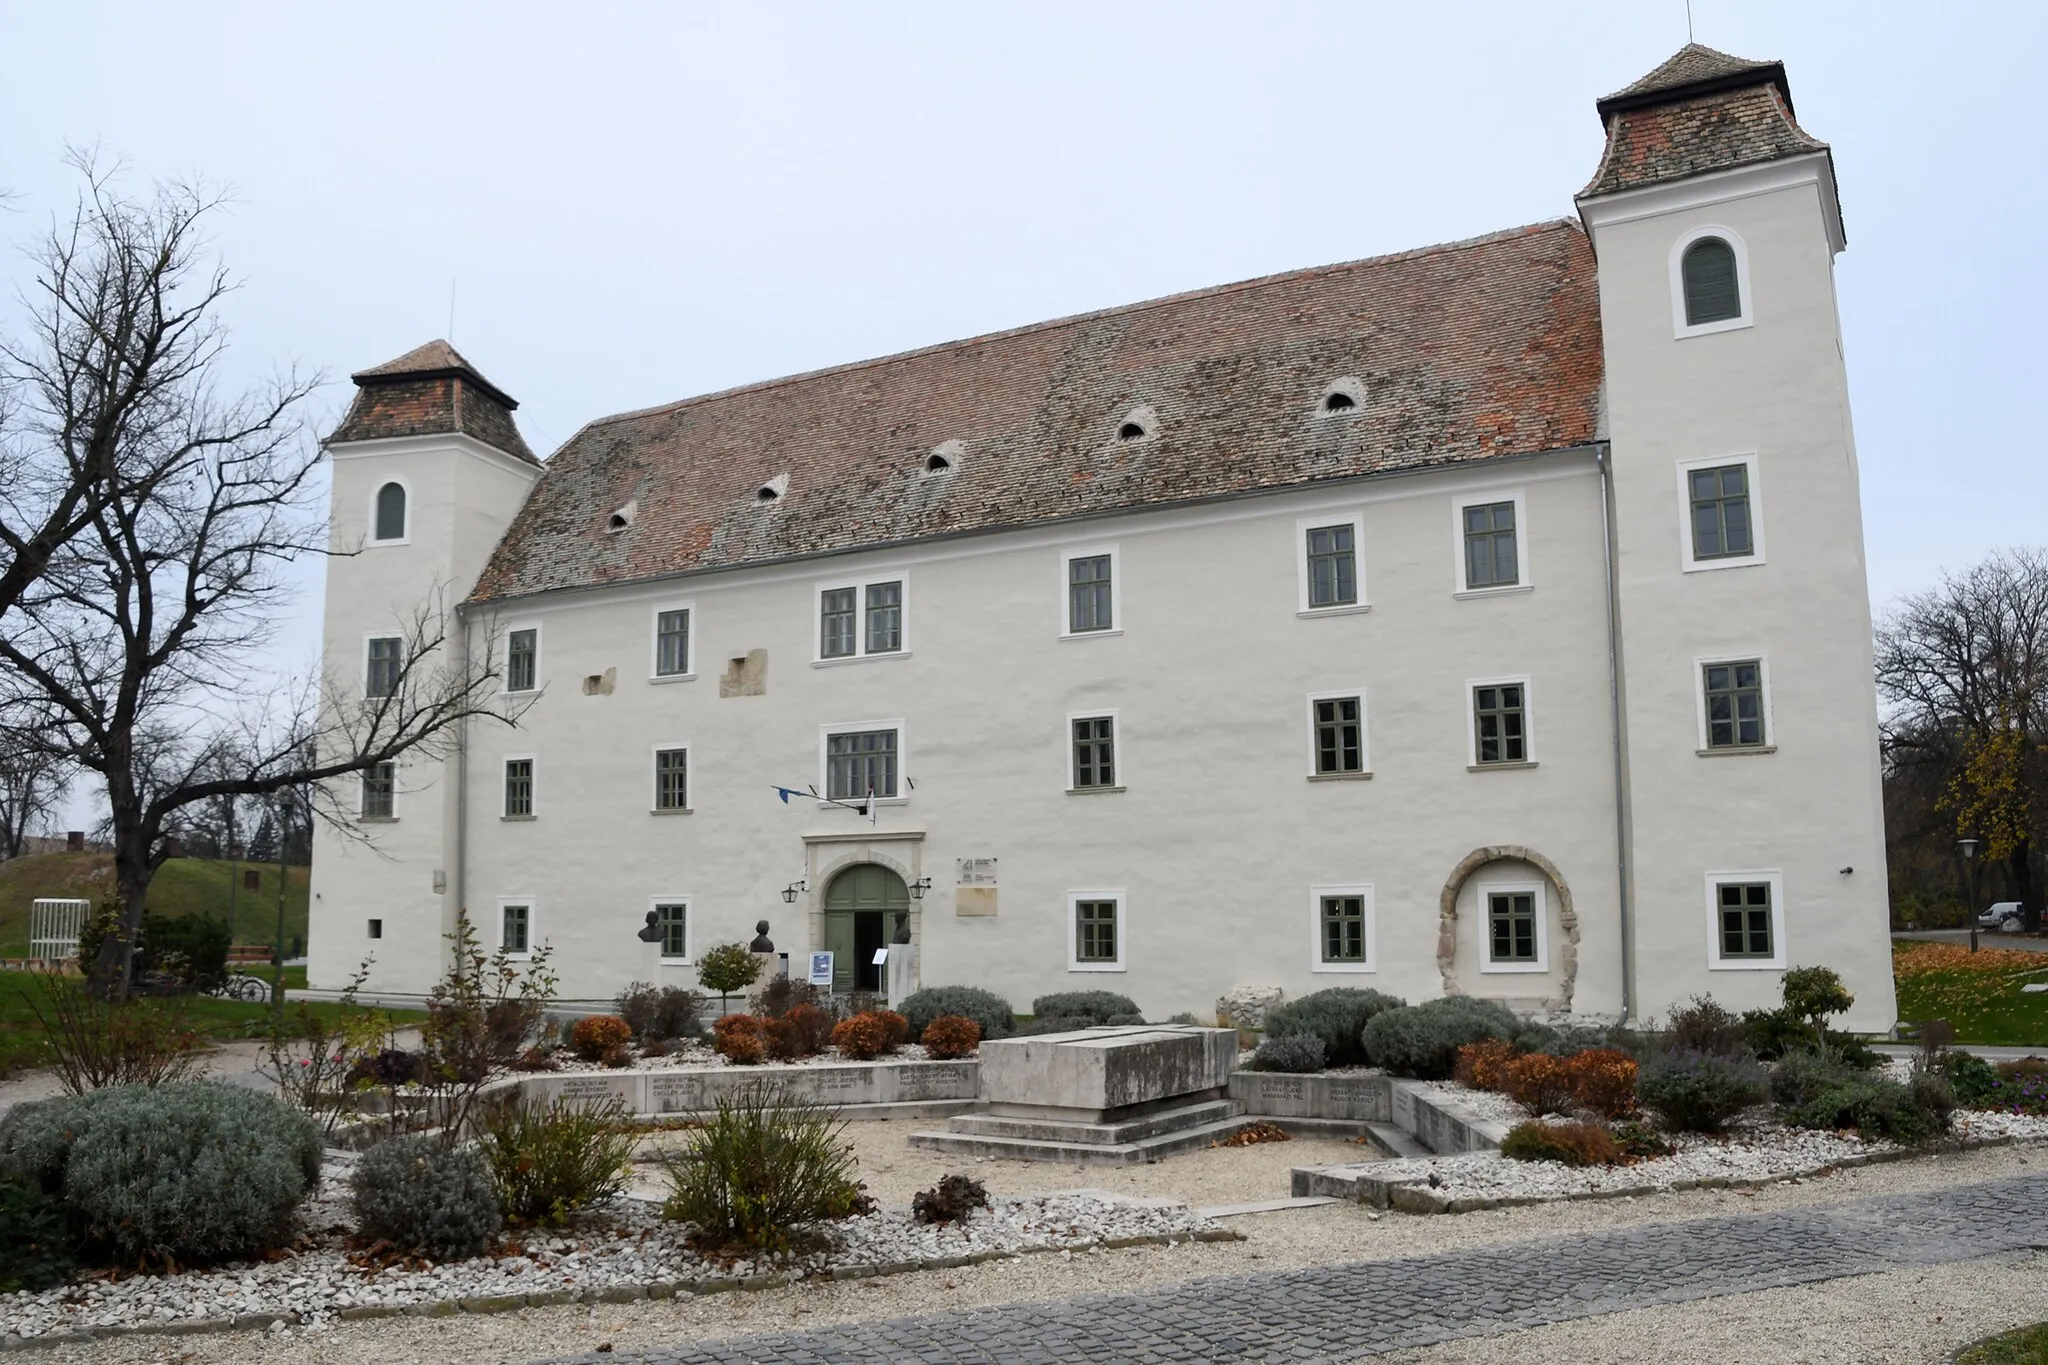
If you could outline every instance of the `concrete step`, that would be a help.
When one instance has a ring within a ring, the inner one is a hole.
[[[1212,1219],[1284,1211],[1301,1208],[1316,1207],[1342,1202],[1333,1196],[1312,1196],[1306,1197],[1268,1200],[1200,1207],[1195,1210],[1198,1215]]]
[[[979,1113],[959,1115],[947,1124],[948,1131],[963,1136],[1003,1138],[1048,1142],[1118,1145],[1233,1117],[1236,1111],[1230,1100],[1213,1100],[1159,1111],[1121,1122],[1094,1124]]]
[[[1363,1126],[1375,1142],[1389,1157],[1400,1158],[1428,1157],[1436,1155],[1405,1130],[1390,1124],[1368,1123]]]
[[[1124,1143],[1066,1142],[942,1132],[911,1133],[908,1139],[911,1146],[963,1156],[1103,1165],[1132,1165],[1206,1147],[1235,1134],[1256,1120],[1239,1116]]]

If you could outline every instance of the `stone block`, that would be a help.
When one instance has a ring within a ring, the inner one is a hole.
[[[983,1041],[980,1051],[980,1089],[991,1113],[1095,1123],[1129,1116],[1147,1106],[1159,1106],[1222,1095],[1238,1062],[1238,1037],[1235,1030],[1165,1025],[1093,1028],[1067,1033]]]
[[[1239,1029],[1261,1029],[1267,1014],[1284,1000],[1284,990],[1277,986],[1240,986],[1215,1001],[1218,1025]]]

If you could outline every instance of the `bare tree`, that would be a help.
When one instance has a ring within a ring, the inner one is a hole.
[[[172,185],[146,204],[123,198],[85,161],[87,185],[71,222],[52,231],[39,246],[31,340],[6,348],[12,390],[31,394],[39,417],[8,450],[15,473],[57,489],[82,463],[88,487],[66,503],[85,525],[60,544],[32,546],[39,558],[0,601],[0,703],[44,707],[50,747],[104,782],[122,921],[105,939],[90,978],[99,993],[121,995],[148,888],[158,866],[173,853],[186,812],[210,802],[302,789],[329,794],[337,779],[453,742],[469,718],[518,719],[500,698],[490,646],[473,658],[452,635],[454,612],[433,590],[402,631],[403,658],[382,696],[331,678],[323,704],[317,678],[283,689],[256,671],[255,652],[290,599],[284,565],[329,548],[313,475],[322,456],[300,415],[319,378],[288,372],[262,386],[228,397],[218,306],[230,287],[222,268],[199,259],[199,226],[221,201],[202,190]]]
[[[1929,833],[1948,845],[1958,835],[1981,839],[1985,857],[1996,862],[2033,928],[2039,916],[2034,859],[2048,812],[2048,609],[2048,556],[2034,549],[1999,551],[1962,575],[1946,574],[1934,589],[1905,598],[1881,623],[1876,636],[1877,683],[1886,708],[1881,725],[1889,784],[1902,798],[1914,790],[1933,795],[1934,812],[1946,818]],[[1938,864],[1948,849],[1926,850]]]
[[[64,757],[43,741],[35,716],[25,716],[11,723],[0,723],[0,860],[21,857],[29,835],[51,831],[55,814],[67,790],[70,768]]]

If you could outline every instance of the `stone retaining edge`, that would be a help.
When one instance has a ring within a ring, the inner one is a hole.
[[[624,1303],[720,1293],[758,1291],[784,1287],[803,1278],[831,1281],[864,1279],[927,1270],[949,1269],[1049,1252],[1243,1241],[1246,1234],[1225,1228],[1206,1228],[1188,1232],[1110,1238],[1077,1246],[1047,1246],[976,1252],[967,1255],[831,1268],[813,1275],[785,1272],[752,1276],[654,1282],[605,1288],[434,1300],[401,1305],[357,1305],[333,1311],[328,1320],[353,1322],[404,1316],[446,1317],[462,1313],[495,1313],[576,1303]],[[306,1315],[293,1311],[147,1323],[58,1328],[31,1339],[10,1334],[0,1338],[0,1352],[23,1351],[110,1338],[195,1335],[302,1325]]]

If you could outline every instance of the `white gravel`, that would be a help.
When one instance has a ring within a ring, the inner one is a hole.
[[[721,1070],[736,1066],[702,1040],[682,1040],[666,1055],[654,1056],[634,1052],[629,1066],[612,1068],[601,1063],[584,1061],[565,1048],[554,1051],[552,1074],[575,1072],[601,1072],[611,1070],[659,1071]],[[813,1056],[789,1061],[767,1062],[736,1068],[769,1075],[780,1069],[865,1064],[829,1049]],[[870,1062],[919,1062],[930,1060],[921,1044],[905,1043],[893,1051]],[[495,1078],[551,1073],[498,1068],[493,1074]]]
[[[1499,1093],[1471,1088],[1451,1082],[1419,1082],[1420,1086],[1427,1091],[1451,1100],[1484,1119],[1495,1121],[1511,1127],[1534,1117],[1531,1112],[1518,1103]]]

